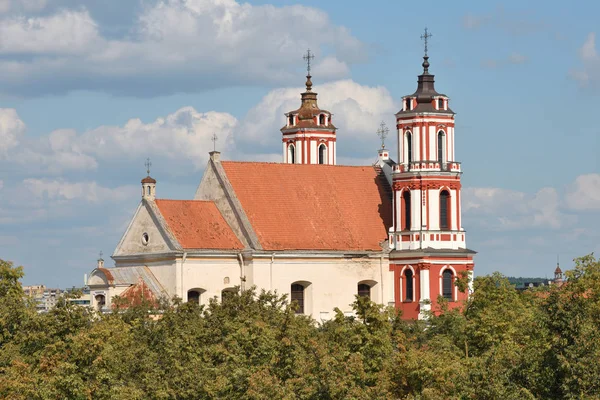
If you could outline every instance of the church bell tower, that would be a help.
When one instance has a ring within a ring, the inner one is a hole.
[[[432,36],[426,30],[422,38],[426,40],[422,74],[418,76],[417,90],[412,94],[403,97],[402,108],[396,115],[398,163],[393,171],[394,220],[388,239],[393,250],[390,255],[390,268],[394,273],[396,285],[395,302],[407,318],[424,318],[427,311],[436,309],[439,295],[447,300],[450,308],[456,307],[468,297],[468,291],[460,291],[455,284],[457,279],[464,275],[472,277],[474,251],[466,249],[466,233],[462,226],[461,211],[461,164],[455,158],[455,113],[451,110],[448,96],[437,92],[434,87],[434,75],[430,74],[427,50],[427,39]]]
[[[336,165],[336,128],[332,122],[332,114],[328,111],[319,108],[317,102],[317,93],[313,92],[310,70],[310,62],[314,58],[309,49],[304,57],[307,62],[306,91],[301,94],[301,105],[299,109],[286,113],[286,125],[281,128],[283,148],[283,162],[293,164],[319,164]]]

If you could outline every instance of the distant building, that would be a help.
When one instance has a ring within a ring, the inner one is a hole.
[[[44,285],[34,285],[30,286],[24,286],[23,290],[26,296],[30,298],[35,302],[37,311],[40,312],[47,312],[54,307],[55,307],[59,297],[61,296],[63,292],[61,289],[53,288],[48,288]]]
[[[69,298],[68,301],[73,304],[76,304],[81,306],[88,307],[91,305],[91,296],[89,287],[78,288],[72,287],[74,288],[66,289],[64,294],[68,293],[72,293],[76,291],[80,291],[81,295],[77,298]]]

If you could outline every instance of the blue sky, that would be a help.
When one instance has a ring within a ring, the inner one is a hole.
[[[204,170],[213,132],[219,134],[218,146],[226,159],[279,161],[283,112],[296,108],[304,79],[303,52],[310,47],[315,53],[313,80],[322,107],[332,111],[338,128],[338,159],[348,165],[374,162],[378,141],[375,131],[382,119],[391,127],[402,96],[413,92],[421,69],[422,43],[419,37],[426,25],[430,31],[430,71],[436,75],[436,89],[450,96],[453,110],[457,112],[456,153],[463,166],[463,207],[468,246],[477,251],[476,274],[498,272],[520,276],[551,276],[558,253],[567,269],[574,257],[600,251],[600,127],[593,121],[600,105],[600,45],[597,40],[600,5],[590,2],[429,2],[270,1],[196,0],[93,1],[61,0],[0,0],[0,257],[25,266],[25,283],[66,287],[83,283],[83,274],[92,270],[99,250],[111,255],[140,199],[139,182],[144,175],[144,158],[151,157],[159,197],[191,199]]]

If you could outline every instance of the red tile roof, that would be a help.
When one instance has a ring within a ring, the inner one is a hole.
[[[156,200],[155,202],[166,222],[169,228],[183,248],[188,249],[243,249],[243,245],[236,236],[222,216],[213,201],[187,200]]]
[[[152,291],[144,281],[140,278],[137,283],[131,286],[124,291],[119,297],[124,300],[122,306],[122,307],[127,308],[131,306],[138,306],[146,302],[152,305],[157,306],[157,299]],[[113,304],[113,309],[115,306]]]
[[[380,242],[387,238],[387,230],[391,225],[391,199],[387,182],[373,167],[362,167],[243,162],[221,162],[231,184],[257,235],[264,250],[381,250]]]

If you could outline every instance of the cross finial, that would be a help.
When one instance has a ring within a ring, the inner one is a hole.
[[[303,58],[307,63],[307,76],[309,76],[311,75],[310,70],[311,72],[311,60],[314,59],[314,54],[312,54],[310,49],[308,49],[306,54],[303,57]]]
[[[211,138],[211,141],[213,141],[213,151],[216,151],[216,142],[218,139],[218,137],[214,132]]]
[[[386,125],[385,122],[382,121],[378,130],[377,129],[377,134],[378,136],[381,140],[381,148],[384,149],[385,147],[385,140],[388,136],[389,130]]]
[[[432,34],[428,33],[428,28],[426,27],[424,31],[424,34],[419,37],[423,40],[424,40],[424,45],[425,57],[429,56],[428,55],[428,40],[431,36],[432,38]]]
[[[102,259],[103,253],[101,250],[99,253],[99,259]]]
[[[146,169],[147,167],[147,173],[149,177],[150,174],[150,168],[152,165],[151,161],[150,163],[150,158],[147,158],[146,162],[145,163]]]

